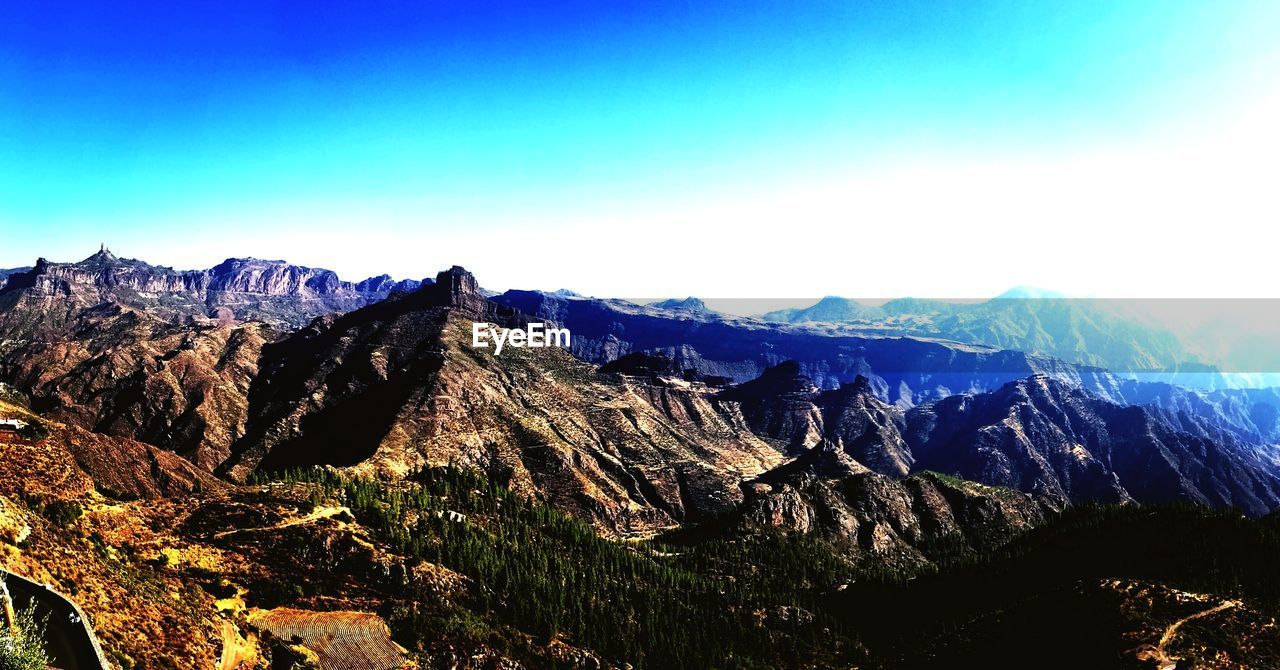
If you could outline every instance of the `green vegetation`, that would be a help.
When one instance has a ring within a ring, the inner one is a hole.
[[[70,501],[55,500],[41,506],[40,510],[43,515],[53,523],[62,528],[70,528],[83,514],[83,509],[78,503]]]
[[[5,615],[0,615],[0,670],[45,670],[50,662],[42,646],[46,627],[46,620],[37,616],[34,602],[25,607],[16,611],[12,629]]]
[[[690,547],[622,543],[601,539],[591,527],[541,504],[529,501],[473,472],[433,468],[394,488],[371,480],[344,480],[323,469],[285,474],[286,481],[309,481],[344,499],[360,521],[397,553],[446,566],[473,579],[477,587],[465,611],[433,612],[417,607],[393,614],[392,623],[401,642],[419,649],[444,634],[482,642],[519,656],[519,639],[503,631],[515,630],[543,643],[555,637],[592,650],[611,660],[645,668],[790,667],[811,664],[840,664],[858,651],[858,645],[838,632],[836,623],[813,611],[818,591],[849,579],[850,567],[821,543],[777,537],[703,543]]]
[[[45,423],[35,418],[29,418],[25,426],[18,430],[18,434],[25,439],[35,441],[43,440],[48,437],[50,433],[49,429]]]
[[[956,667],[1046,667],[1123,667],[1134,646],[1124,639],[1133,622],[1121,619],[1123,593],[1102,587],[1107,580],[1126,579],[1242,599],[1268,616],[1280,615],[1280,575],[1272,567],[1280,551],[1280,522],[1194,507],[1080,506],[1008,542],[971,548],[939,546],[927,552],[935,562],[912,572],[855,567],[820,538],[763,533],[749,536],[720,531],[715,523],[682,530],[647,543],[602,540],[591,527],[513,492],[472,471],[430,469],[396,485],[342,478],[328,470],[316,469],[285,474],[285,480],[316,486],[315,504],[343,499],[358,520],[396,553],[450,568],[472,580],[466,598],[443,605],[432,599],[392,604],[386,611],[398,641],[412,649],[487,647],[531,665],[546,665],[546,657],[532,658],[552,638],[598,653],[607,661],[641,668],[934,667],[941,661]],[[1168,612],[1151,611],[1160,622]]]
[[[25,394],[9,385],[0,381],[0,402],[5,402],[14,405],[26,408],[30,408],[30,400]]]

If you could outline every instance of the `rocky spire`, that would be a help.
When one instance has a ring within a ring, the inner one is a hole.
[[[437,274],[435,283],[423,287],[418,294],[426,297],[433,305],[450,307],[457,314],[465,318],[494,323],[506,327],[516,327],[529,322],[529,317],[516,309],[498,304],[488,300],[482,292],[474,276],[461,266],[454,266]]]
[[[118,259],[109,249],[105,243],[101,243],[99,251],[82,261],[82,263],[89,264],[108,264],[116,262]]]
[[[436,283],[448,297],[448,304],[457,307],[475,303],[477,298],[482,301],[484,296],[480,293],[477,281],[472,274],[460,266],[455,265],[448,269],[437,274]]]

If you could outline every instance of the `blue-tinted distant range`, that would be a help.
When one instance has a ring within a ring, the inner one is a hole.
[[[465,264],[494,288],[567,286],[589,294],[778,297],[827,294],[991,296],[1019,282],[1098,296],[1273,296],[1270,250],[1249,232],[1277,220],[1268,177],[1277,173],[1278,5],[1273,2],[690,2],[34,3],[7,3],[0,32],[0,267],[30,265],[38,255],[72,261],[104,239],[136,256],[196,269],[247,254],[338,270],[343,276],[419,277],[454,263]]]

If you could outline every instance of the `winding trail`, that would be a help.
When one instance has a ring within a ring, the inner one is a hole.
[[[1242,605],[1241,601],[1233,600],[1228,600],[1216,606],[1180,619],[1176,621],[1167,627],[1150,658],[1157,661],[1159,670],[1174,670],[1177,666],[1177,660],[1170,657],[1164,649],[1172,640],[1183,625],[1193,620],[1213,615],[1226,610]]]
[[[334,517],[344,513],[350,514],[350,510],[346,506],[319,507],[314,511],[306,515],[269,526],[252,528],[239,528],[215,533],[212,538],[222,538],[241,533],[271,531],[315,522],[322,519]]]

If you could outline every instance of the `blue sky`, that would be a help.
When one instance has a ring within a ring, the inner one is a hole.
[[[1275,2],[607,2],[259,2],[130,3],[6,3],[0,33],[0,267],[83,257],[104,240],[121,254],[183,267],[205,267],[231,255],[282,257],[357,277],[379,273],[419,277],[456,262],[471,267],[489,286],[569,287],[609,295],[986,295],[1015,284],[1037,284],[1079,293],[1141,295],[1171,256],[1236,254],[1219,269],[1214,296],[1263,281],[1261,252],[1230,238],[1276,213],[1254,179],[1277,139],[1265,118],[1276,109],[1279,11]],[[1218,247],[1186,234],[1199,225],[1218,231]],[[1198,287],[1173,281],[1161,289],[1181,295]],[[1148,241],[1152,226],[1182,242]]]

